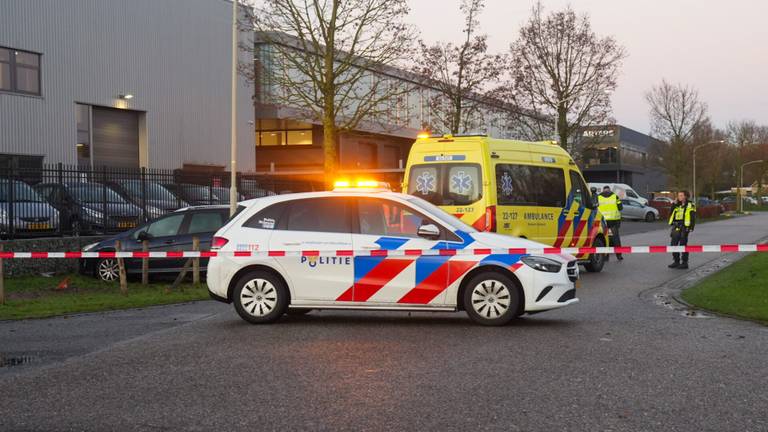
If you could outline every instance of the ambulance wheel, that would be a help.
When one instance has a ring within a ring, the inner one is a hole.
[[[257,324],[274,322],[285,313],[289,303],[289,293],[282,280],[270,273],[257,270],[245,274],[238,279],[233,294],[234,305],[237,312],[243,320],[253,324]]]
[[[504,325],[517,316],[522,300],[516,283],[503,274],[495,272],[486,272],[474,276],[467,284],[463,293],[463,306],[469,317],[476,323],[487,326],[499,326]]]
[[[585,269],[589,272],[594,272],[596,273],[601,272],[608,258],[607,254],[597,254],[595,253],[590,255],[588,262],[584,265]],[[602,237],[597,237],[592,245],[595,247],[605,247],[605,242]]]
[[[300,316],[305,315],[312,311],[312,309],[308,308],[289,308],[286,313],[287,315],[292,316]]]

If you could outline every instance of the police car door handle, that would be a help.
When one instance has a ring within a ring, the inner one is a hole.
[[[362,248],[365,249],[380,249],[380,246],[378,245],[363,245]]]
[[[296,246],[301,245],[301,242],[283,242],[283,245],[288,246]]]

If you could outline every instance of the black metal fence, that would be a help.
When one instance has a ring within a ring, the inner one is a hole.
[[[0,165],[0,238],[7,239],[38,236],[104,234],[128,230],[146,221],[187,206],[206,205],[228,205],[230,198],[230,174],[226,172],[207,172],[178,170],[101,168],[87,169],[60,164],[31,167],[10,162]],[[308,180],[295,180],[238,173],[237,178],[238,201],[276,194],[322,190],[322,183]]]

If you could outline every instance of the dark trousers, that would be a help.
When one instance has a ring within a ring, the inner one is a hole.
[[[621,220],[612,220],[610,221],[606,221],[606,224],[609,229],[609,246],[616,247],[621,246],[620,231]],[[616,254],[617,256],[621,256],[621,254]]]
[[[688,238],[689,232],[685,227],[681,226],[673,226],[671,233],[671,239],[670,246],[686,246],[688,242]],[[673,255],[673,259],[675,263],[679,263],[681,254],[676,251]],[[688,263],[689,258],[689,254],[685,251],[682,255],[682,263]]]

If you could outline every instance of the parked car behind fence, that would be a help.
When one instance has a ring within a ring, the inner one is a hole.
[[[58,209],[62,217],[62,226],[73,235],[114,232],[121,231],[135,227],[142,219],[142,210],[129,202],[105,185],[98,183],[82,182],[78,183],[42,183],[35,185],[35,189],[39,191],[48,201],[51,205]]]
[[[213,234],[229,220],[229,209],[225,206],[203,206],[187,208],[173,212],[105,240],[88,245],[83,250],[93,252],[114,251],[116,241],[121,241],[123,251],[141,251],[146,240],[149,252],[162,251],[186,251],[192,249],[193,237],[197,237],[202,250],[210,249]],[[105,281],[112,281],[118,279],[118,264],[115,258],[105,258],[101,259],[81,259],[79,265],[80,273],[97,277]],[[184,266],[186,259],[182,258],[149,260],[149,273],[178,273]],[[126,270],[129,275],[141,273],[142,259],[125,259]],[[205,272],[208,258],[201,258],[201,270]]]
[[[59,212],[45,201],[35,190],[25,183],[17,180],[0,179],[0,238],[13,238],[18,235],[32,236],[49,235],[59,231]]]
[[[128,230],[144,221],[152,220],[181,208],[196,204],[229,204],[230,174],[222,171],[203,172],[187,170],[92,168],[75,167],[62,164],[29,166],[19,166],[11,161],[0,163],[0,236],[7,238],[18,238],[44,235],[101,234]],[[237,177],[238,199],[248,199],[262,197],[288,191],[295,192],[324,190],[324,185],[319,181],[287,179],[272,175],[252,175],[239,173]]]

